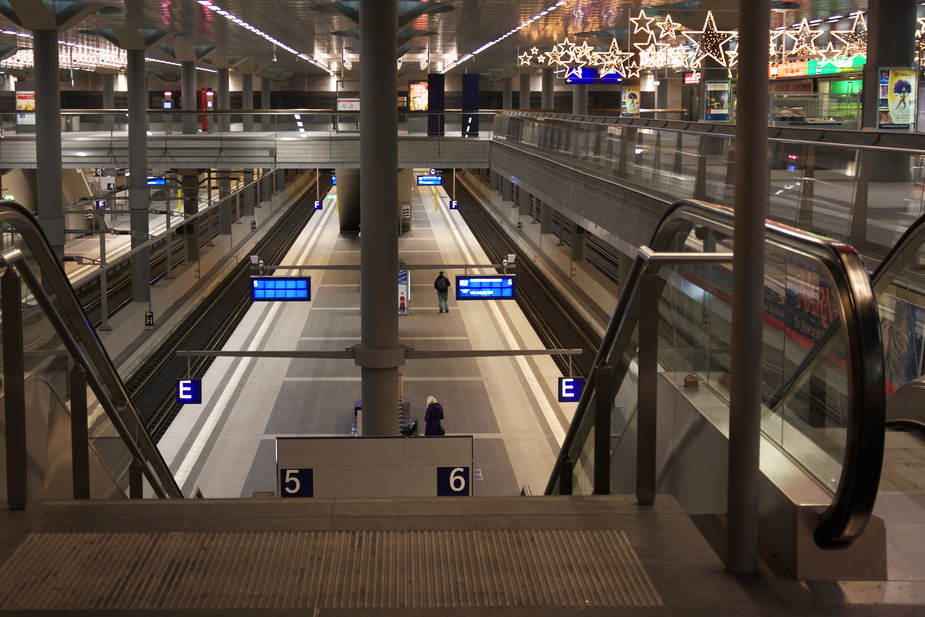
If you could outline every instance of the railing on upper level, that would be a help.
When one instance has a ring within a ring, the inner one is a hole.
[[[827,548],[845,547],[864,530],[876,498],[883,455],[885,393],[879,316],[865,268],[858,254],[852,248],[769,222],[767,227],[763,363],[762,400],[766,403],[781,381],[791,374],[835,319],[846,325],[819,371],[829,403],[826,413],[819,414],[809,400],[820,392],[801,392],[784,408],[762,410],[762,433],[833,497],[816,532],[817,544]],[[602,481],[602,465],[608,465],[632,419],[637,416],[638,438],[652,440],[638,445],[639,451],[654,453],[654,434],[641,429],[653,421],[642,403],[654,393],[654,362],[647,370],[642,353],[655,353],[668,379],[683,380],[687,374],[728,402],[728,379],[736,375],[730,364],[732,272],[727,266],[702,264],[703,254],[728,254],[732,247],[732,211],[724,207],[685,200],[674,205],[663,219],[650,245],[656,256],[666,252],[679,256],[670,267],[641,252],[628,277],[595,362],[597,369],[588,380],[545,493],[561,493],[563,486],[579,494],[609,489],[609,483]],[[656,341],[644,340],[640,315],[658,316]],[[642,307],[646,297],[641,282],[645,271],[655,274],[654,305]],[[713,425],[728,426],[728,410],[711,408]],[[651,457],[652,469],[636,469],[654,492],[655,458]],[[599,434],[609,424],[606,435]]]
[[[150,493],[162,498],[182,498],[181,491],[143,424],[116,370],[86,316],[38,223],[30,213],[14,202],[3,202],[0,206],[0,238],[12,241],[12,246],[0,247],[5,270],[0,297],[2,301],[4,398],[7,418],[16,417],[16,430],[8,423],[6,432],[8,460],[16,459],[9,469],[8,493],[17,501],[12,507],[25,507],[26,488],[25,415],[31,412],[25,408],[21,393],[25,379],[35,376],[48,383],[63,401],[71,403],[75,422],[85,417],[86,425],[76,432],[83,433],[123,494],[139,498],[144,491],[142,478],[147,481]],[[76,371],[82,382],[72,380]]]
[[[828,130],[769,127],[769,219],[849,243],[875,263],[880,260],[915,219],[925,211],[925,136],[862,131]],[[493,142],[506,144],[647,195],[668,204],[678,199],[699,199],[732,207],[733,198],[735,126],[714,124],[518,112],[504,112],[496,121]]]

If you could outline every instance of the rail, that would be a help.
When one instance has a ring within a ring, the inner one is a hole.
[[[765,413],[761,422],[764,435],[797,462],[832,498],[815,532],[816,543],[823,548],[844,548],[860,535],[870,517],[878,489],[883,450],[885,396],[882,347],[877,307],[862,260],[852,248],[769,221],[766,225],[769,271],[766,281],[765,360],[772,369],[765,379],[773,386],[780,377],[780,367],[799,364],[802,346],[785,342],[798,339],[794,327],[814,311],[830,310],[844,325],[843,355],[830,360],[831,382],[842,385],[847,412],[819,427],[794,411],[788,414]],[[639,328],[644,277],[657,272],[661,338],[670,342],[660,348],[658,362],[673,374],[695,373],[701,382],[721,393],[732,369],[728,364],[728,322],[731,271],[720,266],[683,266],[674,270],[649,264],[646,251],[641,253],[630,271],[595,362],[596,370],[589,378],[545,491],[547,495],[560,492],[560,486],[576,485],[580,492],[590,492],[592,475],[597,492],[609,491],[609,484],[601,481],[600,461],[609,460],[632,416],[642,423],[652,419],[642,417],[647,391],[635,388],[654,381],[654,375],[644,375],[643,359],[635,354],[652,351]],[[718,256],[696,257],[696,253],[723,251],[731,246],[732,209],[693,201],[677,201],[662,219],[650,245],[655,254],[670,252],[693,253],[692,258],[716,261]],[[596,433],[595,424],[604,415],[619,417],[626,423],[604,437]],[[842,435],[844,455],[836,461],[830,441]],[[812,300],[819,301],[806,312],[801,307]],[[824,306],[820,299],[827,293],[832,304]],[[601,407],[597,390],[605,391]],[[754,384],[765,392],[767,384]],[[562,469],[572,471],[563,478]],[[606,456],[597,451],[606,447]],[[666,306],[670,314],[661,315]]]
[[[24,331],[3,330],[3,348],[12,354],[9,361],[4,357],[6,405],[8,410],[12,407],[11,388],[23,382],[26,373],[43,373],[59,392],[67,391],[63,369],[69,361],[82,368],[94,397],[88,421],[90,425],[89,438],[114,476],[118,479],[123,493],[129,493],[129,487],[138,483],[131,480],[133,463],[141,472],[157,496],[164,498],[181,498],[181,492],[155,444],[145,429],[119,376],[82,309],[77,298],[36,219],[25,208],[14,202],[3,202],[0,206],[0,223],[13,229],[19,237],[19,246],[3,254],[4,278],[12,286],[3,288],[3,324],[21,322],[24,308],[28,311],[28,341],[24,340]],[[16,292],[20,289],[19,276],[26,282],[29,294]],[[72,392],[72,399],[80,399],[80,392]],[[8,444],[16,445],[8,433]],[[17,486],[24,477],[15,479]]]

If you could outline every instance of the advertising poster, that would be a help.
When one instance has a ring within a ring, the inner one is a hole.
[[[35,91],[16,91],[16,107],[17,111],[35,111]],[[17,120],[19,125],[35,125],[35,114],[19,114]]]
[[[705,120],[709,122],[728,122],[730,115],[730,85],[728,81],[707,81],[705,85],[707,93]]]
[[[621,88],[621,115],[625,117],[639,117],[640,95],[639,85],[629,86]]]
[[[428,82],[413,82],[409,84],[410,104],[410,111],[428,111]]]
[[[879,76],[878,130],[910,131],[913,127],[916,119],[915,107],[917,92],[917,71],[913,68],[880,68]]]

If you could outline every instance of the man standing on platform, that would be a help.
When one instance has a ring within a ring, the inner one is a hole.
[[[437,291],[439,310],[440,313],[448,313],[448,293],[450,286],[450,280],[445,276],[443,271],[440,271],[439,274],[434,283],[434,287]]]

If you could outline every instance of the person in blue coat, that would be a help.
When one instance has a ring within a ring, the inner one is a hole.
[[[444,412],[442,406],[432,395],[427,398],[427,405],[425,413],[425,435],[442,435],[446,433],[442,427],[441,422],[444,417]]]

